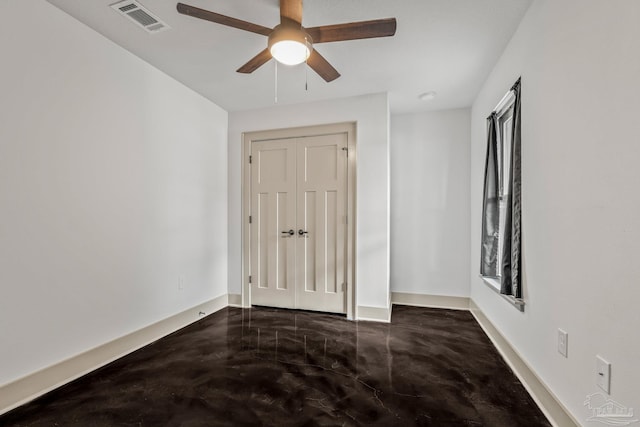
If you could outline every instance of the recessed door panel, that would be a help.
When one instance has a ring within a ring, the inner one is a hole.
[[[259,193],[257,200],[257,208],[256,225],[259,237],[258,252],[256,259],[258,262],[255,277],[257,285],[261,288],[268,288],[269,282],[268,283],[269,268],[268,264],[270,239],[269,238],[269,193]]]
[[[303,282],[301,288],[308,292],[316,292],[316,263],[317,259],[316,255],[317,249],[316,250],[317,234],[315,229],[316,203],[316,191],[309,191],[304,193],[304,211],[302,229],[305,233],[299,241],[303,249],[304,255],[304,262],[299,264],[299,268],[303,270],[302,278]]]
[[[289,267],[288,257],[291,251],[289,247],[291,237],[284,237],[289,235],[285,233],[288,229],[291,219],[289,218],[290,212],[290,198],[288,193],[277,193],[277,213],[278,223],[275,228],[280,231],[280,237],[273,238],[277,247],[276,252],[277,260],[276,262],[278,266],[277,271],[276,285],[278,289],[285,290],[289,289],[289,280],[287,272]]]
[[[317,146],[309,146],[304,148],[305,174],[304,178],[306,182],[321,182],[325,180],[335,180],[339,177],[337,176],[338,160],[338,151],[340,147],[333,145],[319,145]]]
[[[288,169],[294,165],[289,165],[287,160],[288,156],[288,148],[280,148],[270,147],[265,149],[261,149],[256,157],[258,169],[258,182],[261,184],[285,184],[289,175]]]
[[[325,281],[324,285],[326,293],[338,293],[338,288],[337,273],[336,268],[337,264],[338,246],[337,238],[338,234],[338,225],[337,220],[338,214],[337,210],[338,206],[338,191],[327,191],[325,194],[325,209],[324,213],[325,219],[324,223],[325,227],[324,233],[326,237],[325,247],[326,249],[324,276]]]

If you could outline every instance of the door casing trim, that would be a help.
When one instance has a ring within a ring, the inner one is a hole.
[[[347,162],[347,221],[346,300],[346,317],[351,320],[355,319],[356,285],[356,259],[355,255],[356,241],[356,140],[357,122],[352,122],[340,123],[249,132],[242,133],[242,257],[242,283],[241,306],[246,308],[251,307],[251,288],[249,282],[251,271],[250,257],[251,249],[251,237],[249,219],[251,208],[251,169],[249,165],[249,157],[251,153],[251,142],[256,141],[264,141],[291,138],[299,138],[343,133],[347,134],[348,157]]]

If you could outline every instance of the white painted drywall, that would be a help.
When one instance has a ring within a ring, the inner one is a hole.
[[[227,268],[226,211],[227,112],[114,44],[42,0],[7,0],[0,2],[0,195],[0,384],[4,384],[226,293]],[[184,290],[178,290],[178,276],[184,276]]]
[[[457,109],[444,111],[391,116],[391,292],[469,297],[469,219],[470,121],[470,109]]]
[[[364,96],[296,105],[276,106],[271,108],[229,113],[229,213],[229,294],[240,294],[242,282],[241,225],[241,192],[242,186],[241,171],[242,133],[246,132],[344,122],[357,122],[357,179],[357,217],[356,250],[357,277],[356,300],[358,305],[387,308],[389,304],[389,150],[389,114],[387,94],[375,94]]]
[[[509,45],[479,94],[472,109],[471,197],[471,297],[525,360],[568,408],[577,420],[586,425],[590,412],[583,404],[589,394],[601,391],[596,386],[596,353],[612,363],[611,398],[627,407],[640,408],[640,334],[637,329],[640,324],[640,189],[640,102],[640,2],[633,0],[608,1],[604,0],[537,0],[531,7]],[[479,266],[481,203],[486,143],[485,119],[520,74],[522,78],[522,152],[523,260],[525,312],[521,313],[485,286],[478,276]],[[557,327],[568,332],[568,359],[557,353]]]

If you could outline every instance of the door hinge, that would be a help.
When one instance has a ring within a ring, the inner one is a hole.
[[[252,164],[252,155],[250,155],[249,158],[249,163]]]
[[[249,218],[249,222],[251,225],[252,221],[252,217],[250,214]]]
[[[249,279],[249,284],[253,283],[252,282],[252,277],[250,274]]]
[[[342,292],[345,292],[346,291],[346,287],[345,283],[342,283]]]

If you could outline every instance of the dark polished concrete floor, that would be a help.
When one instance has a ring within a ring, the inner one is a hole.
[[[506,365],[470,313],[461,311],[395,306],[391,324],[349,321],[332,315],[263,308],[244,309],[227,308],[7,414],[0,418],[0,426],[190,426],[524,426],[529,427],[550,425],[521,384]]]

